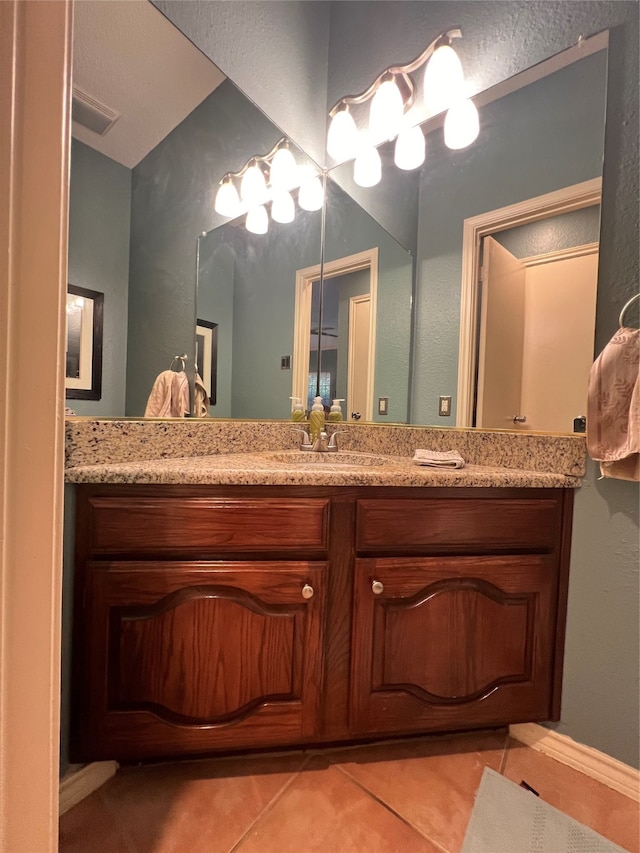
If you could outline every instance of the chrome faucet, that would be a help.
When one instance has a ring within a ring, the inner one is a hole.
[[[313,443],[307,431],[301,428],[294,428],[294,431],[302,433],[302,441],[299,447],[300,450],[306,452],[317,452],[321,453],[338,451],[337,434],[348,432],[344,430],[336,430],[329,436],[323,429]]]

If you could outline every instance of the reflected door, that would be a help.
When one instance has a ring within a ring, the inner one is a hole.
[[[353,414],[369,417],[368,384],[370,332],[370,297],[369,293],[350,298],[349,311],[348,372],[347,411],[347,420],[353,420]]]
[[[511,428],[524,426],[522,422],[514,421],[514,417],[526,417],[526,413],[521,413],[522,371],[524,344],[525,294],[525,266],[493,238],[486,237],[483,244],[483,253],[481,311],[479,343],[476,418],[476,426],[487,428]]]

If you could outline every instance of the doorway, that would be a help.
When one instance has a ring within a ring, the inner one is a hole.
[[[308,402],[309,395],[314,396],[317,387],[318,363],[320,363],[319,386],[324,405],[328,407],[334,398],[344,398],[343,413],[345,420],[372,420],[375,365],[375,343],[378,278],[378,248],[369,250],[299,271],[296,277],[292,395]],[[322,313],[318,311],[320,285],[322,288]]]
[[[598,178],[474,217],[464,222],[457,411],[456,426],[572,433],[574,419],[584,414],[588,372],[593,360],[601,182]]]
[[[490,235],[483,239],[479,334],[477,392],[474,425],[483,428],[503,428],[552,432],[571,432],[574,427],[574,420],[585,415],[588,377],[593,358],[598,256],[598,243],[593,243],[520,259]]]

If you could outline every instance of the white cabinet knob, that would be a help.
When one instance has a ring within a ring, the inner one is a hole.
[[[372,592],[377,595],[380,595],[384,590],[384,586],[381,582],[377,581],[374,580],[372,584]]]
[[[310,599],[314,595],[314,591],[313,587],[308,584],[305,584],[302,589],[302,597],[305,599]]]

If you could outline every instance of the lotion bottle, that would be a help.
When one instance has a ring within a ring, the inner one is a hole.
[[[325,414],[321,396],[316,396],[309,417],[309,432],[312,443],[318,439],[325,426]]]
[[[343,398],[337,398],[333,400],[333,401],[328,417],[328,422],[339,422],[343,420],[343,416],[340,404],[341,402],[345,402]]]
[[[291,417],[291,421],[296,422],[305,422],[305,413],[302,404],[301,399],[296,397],[291,397],[292,403]]]

